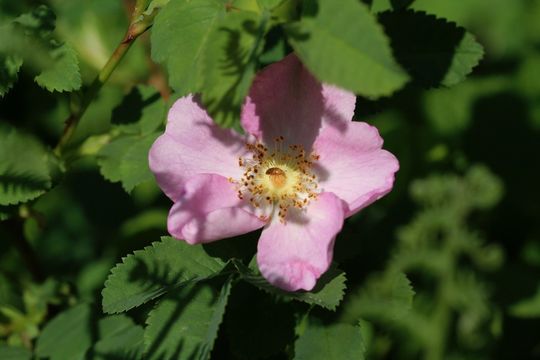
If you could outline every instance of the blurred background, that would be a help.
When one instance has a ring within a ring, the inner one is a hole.
[[[540,117],[540,0],[415,0],[410,7],[451,20],[467,28],[485,48],[485,57],[469,78],[455,87],[426,89],[409,86],[390,97],[374,101],[358,97],[355,119],[377,125],[388,148],[402,163],[392,194],[348,220],[336,243],[335,260],[347,274],[347,293],[338,312],[317,314],[327,321],[356,322],[359,317],[369,359],[540,359]],[[134,86],[143,84],[156,89],[167,104],[170,95],[164,71],[151,61],[149,37],[147,33],[138,40],[84,116],[72,142],[80,149],[72,171],[51,191],[38,199],[28,213],[22,208],[24,222],[9,220],[0,223],[0,345],[30,346],[46,323],[63,309],[82,301],[93,302],[99,310],[101,288],[109,271],[121,257],[156,240],[166,233],[165,219],[170,204],[150,177],[127,193],[120,184],[103,179],[93,149],[104,134],[110,133],[115,116],[125,115]],[[89,84],[125,33],[131,1],[112,0],[78,0],[22,1],[0,0],[0,24],[45,3],[56,13],[56,34],[73,46],[79,58],[83,84]],[[67,95],[46,92],[34,83],[35,70],[32,63],[25,63],[12,90],[0,100],[0,125],[8,124],[35,136],[50,147],[56,145],[73,99]],[[214,353],[215,358],[251,358],[224,325]],[[247,253],[255,250],[257,234],[234,240]],[[286,358],[285,351],[269,346],[267,357]],[[135,322],[141,324],[146,308],[130,314]],[[262,343],[263,330],[259,328],[250,341]],[[283,56],[289,47],[285,45],[268,56]],[[26,238],[36,252],[29,251],[19,238]],[[377,1],[365,1],[376,11]],[[232,296],[231,315],[236,312]]]

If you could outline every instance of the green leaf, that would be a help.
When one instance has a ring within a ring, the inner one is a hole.
[[[19,70],[23,62],[21,58],[17,56],[8,55],[4,55],[0,54],[0,98],[4,96],[11,88],[17,80]]]
[[[126,360],[130,359],[135,360],[142,358],[143,346],[143,339],[144,331],[142,327],[134,324],[133,320],[123,315],[117,315],[104,318],[99,321],[98,327],[100,339],[94,346],[93,350],[95,355],[94,359],[122,359]]]
[[[399,10],[404,9],[410,6],[415,0],[373,0],[371,6],[371,13],[377,13],[389,10]]]
[[[122,158],[122,161],[120,165],[120,171],[122,175],[122,184],[125,190],[129,193],[136,185],[154,178],[148,167],[148,153],[152,144],[159,135],[160,134],[154,133],[146,136],[140,139],[132,146],[128,149]]]
[[[159,135],[157,132],[142,136],[121,136],[113,140],[99,151],[98,156],[98,163],[100,167],[100,172],[104,177],[112,182],[121,182],[124,189],[129,193],[136,186],[145,181],[153,180],[153,176],[148,167],[148,153],[151,146],[155,140]]]
[[[6,345],[0,344],[0,359],[5,360],[29,360],[33,357],[30,351],[24,348],[20,347],[11,347]]]
[[[523,56],[528,43],[534,40],[529,38],[527,33],[530,28],[528,24],[530,18],[536,27],[538,15],[534,13],[534,6],[530,3],[519,1],[495,0],[487,1],[481,0],[459,1],[435,0],[416,0],[412,7],[416,10],[421,10],[456,22],[477,34],[489,52],[492,61],[500,61],[506,58]],[[532,29],[534,35],[537,39],[538,33],[537,29]]]
[[[112,269],[102,292],[103,298],[103,310],[107,313],[116,313],[128,310],[160,296],[173,289],[211,277],[221,271],[226,264],[220,260],[208,256],[200,245],[196,246],[168,237],[163,237],[161,242],[157,242],[122,259],[122,262]]]
[[[451,86],[461,82],[481,60],[484,53],[483,48],[465,29],[445,20],[425,13],[410,11],[386,12],[380,14],[380,20],[391,40],[396,59],[408,72],[415,82],[428,87],[440,85]]]
[[[415,180],[411,185],[410,190],[412,198],[417,202],[431,209],[437,208],[452,207],[458,208],[469,211],[474,208],[483,209],[491,208],[501,199],[503,192],[503,185],[500,179],[495,176],[488,168],[482,165],[475,165],[470,167],[466,175],[463,177],[451,174],[447,174],[443,175],[437,174],[432,175],[424,179]],[[457,216],[464,216],[461,212]],[[429,214],[434,217],[433,211]],[[442,223],[446,224],[443,219]]]
[[[223,286],[219,294],[209,285],[191,285],[178,290],[161,300],[157,307],[151,311],[147,320],[148,325],[145,331],[145,352],[148,359],[209,359],[224,313],[231,287],[231,278],[229,278]]]
[[[16,18],[13,22],[22,27],[25,33],[43,39],[49,39],[55,27],[56,16],[52,10],[46,5],[40,5],[31,11],[31,12],[23,14]]]
[[[47,324],[37,342],[36,353],[39,357],[46,357],[52,360],[60,360],[83,359],[85,354],[92,344],[92,338],[90,322],[91,320],[91,310],[89,304],[80,304],[60,314]]]
[[[332,267],[321,277],[312,291],[308,292],[287,292],[273,286],[264,279],[257,269],[247,268],[238,262],[234,262],[241,275],[242,279],[248,282],[262,290],[268,293],[279,296],[285,299],[300,301],[310,304],[319,306],[334,311],[341,301],[344,295],[346,277],[344,272],[334,267]]]
[[[178,0],[171,0],[166,6],[161,9],[154,22],[151,38],[153,60],[166,66],[169,73],[169,84],[180,96],[197,90],[200,83],[201,70],[201,56],[204,51],[209,36],[219,18],[225,15],[225,2],[220,0],[200,0],[196,1]]]
[[[368,279],[365,286],[357,292],[349,297],[344,307],[343,319],[355,323],[361,318],[369,319],[375,319],[385,321],[393,321],[403,317],[411,310],[414,293],[410,283],[405,274],[396,272],[390,272],[386,274],[372,277]]]
[[[37,68],[40,74],[34,78],[38,85],[50,91],[72,91],[77,90],[81,87],[82,83],[79,67],[79,62],[75,50],[68,44],[62,44],[55,38],[53,33],[55,28],[56,16],[47,6],[41,5],[29,13],[23,14],[14,20],[10,27],[5,27],[2,32],[8,32],[7,47],[12,48],[12,52],[19,54],[23,60]]]
[[[278,6],[282,3],[286,1],[284,0],[257,0],[257,2],[261,8],[272,9],[276,8]]]
[[[334,84],[368,97],[377,97],[389,95],[403,86],[407,82],[408,77],[394,60],[388,40],[380,26],[362,3],[356,0],[320,0],[318,4],[318,10],[316,14],[303,17],[301,21],[287,26],[287,33],[291,44],[302,61],[307,67],[318,79],[327,83]]]
[[[510,312],[513,316],[523,318],[540,318],[540,287],[534,296],[520,301],[510,307]]]
[[[51,50],[51,55],[54,60],[53,66],[44,70],[40,75],[36,76],[35,81],[42,87],[52,92],[57,91],[61,92],[66,91],[72,91],[80,89],[82,82],[80,72],[78,59],[75,51],[69,44],[65,44],[55,49]]]
[[[168,4],[169,0],[152,0],[148,6],[148,7],[144,13],[144,14],[149,15],[156,9],[160,9],[164,7],[164,6]]]
[[[167,108],[165,103],[158,92],[152,87],[144,85],[138,85],[132,89],[130,93],[124,97],[121,103],[113,110],[112,114],[111,123],[116,125],[120,125],[120,131],[127,133],[133,133],[143,135],[151,133],[157,130],[159,126],[163,124]]]
[[[469,127],[475,115],[474,110],[475,105],[479,98],[491,96],[506,89],[511,85],[507,79],[500,77],[490,77],[486,78],[472,78],[455,86],[456,87],[434,89],[431,91],[425,92],[423,102],[426,118],[429,122],[432,129],[440,135],[455,136],[461,133]]]
[[[360,329],[356,326],[338,323],[329,325],[313,324],[310,322],[304,332],[295,343],[295,360],[361,360],[365,358],[365,346],[361,334]]]
[[[11,128],[0,126],[0,205],[12,205],[31,200],[45,193],[51,186],[51,180],[49,166],[51,155],[37,140],[28,135],[22,134]]]
[[[255,74],[257,59],[263,49],[264,39],[269,23],[269,15],[266,11],[261,15],[249,12],[238,12],[229,14],[218,22],[214,31],[210,34],[203,58],[204,70],[202,93],[202,99],[214,120],[220,125],[230,127],[238,124],[241,104],[243,103]]]

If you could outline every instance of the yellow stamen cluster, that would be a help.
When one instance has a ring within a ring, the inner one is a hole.
[[[237,185],[238,197],[249,201],[253,207],[266,210],[272,215],[277,209],[280,222],[284,222],[290,207],[305,209],[311,201],[317,197],[318,191],[317,179],[312,170],[314,161],[318,160],[318,155],[312,154],[308,155],[301,145],[284,146],[284,138],[280,136],[274,140],[274,149],[270,151],[267,147],[260,143],[252,144],[247,142],[246,149],[253,155],[246,157],[239,157],[238,165],[246,170],[240,180],[230,180]],[[266,220],[267,216],[260,217]]]

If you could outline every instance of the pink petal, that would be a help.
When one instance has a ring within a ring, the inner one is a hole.
[[[233,185],[224,176],[204,174],[195,176],[185,183],[185,191],[181,199],[172,206],[168,218],[168,232],[177,239],[183,239],[190,244],[205,243],[246,233],[262,227],[265,223],[256,216],[247,211],[242,201],[238,199]]]
[[[241,176],[242,170],[238,165],[238,157],[244,153],[244,141],[240,135],[232,131],[219,128],[194,99],[191,94],[176,101],[169,112],[165,133],[155,141],[149,153],[149,165],[160,187],[174,202],[182,197],[184,183],[195,174],[208,173],[237,178]]]
[[[363,122],[350,122],[343,131],[329,127],[324,129],[314,144],[314,150],[320,157],[316,165],[320,185],[323,191],[333,192],[348,204],[347,217],[382,197],[390,191],[393,186],[395,173],[399,168],[398,160],[388,151],[381,149],[383,141],[375,127]]]
[[[269,66],[260,72],[255,79],[242,110],[241,122],[244,129],[266,143],[271,145],[276,137],[283,136],[289,144],[298,144],[309,150],[318,134],[321,127],[328,126],[342,128],[352,119],[356,99],[354,94],[330,85],[322,85],[307,71],[295,55],[291,54],[280,61]]]
[[[342,227],[344,218],[344,203],[332,193],[322,193],[308,207],[306,213],[299,213],[289,212],[286,225],[276,220],[264,229],[258,244],[257,262],[262,275],[273,285],[288,291],[295,291],[300,289],[311,290],[315,285],[317,280],[328,268],[331,263],[333,254],[333,248],[335,237]]]

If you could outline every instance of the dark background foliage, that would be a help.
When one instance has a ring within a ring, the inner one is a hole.
[[[540,357],[540,166],[540,2],[532,0],[373,0],[321,1],[261,1],[176,0],[151,2],[160,10],[151,29],[138,38],[105,85],[95,93],[87,110],[83,106],[93,80],[121,40],[131,21],[134,0],[76,0],[22,1],[0,0],[0,317],[0,359],[131,359],[148,358],[282,359],[530,359]],[[250,261],[256,250],[257,233],[197,248],[164,237],[170,202],[160,191],[145,165],[148,148],[162,130],[166,112],[173,99],[190,92],[202,92],[202,100],[220,125],[238,128],[238,109],[257,70],[294,50],[317,78],[342,85],[358,93],[355,120],[377,125],[388,149],[398,157],[401,167],[392,193],[348,220],[335,245],[335,265],[312,293],[286,294],[266,284]],[[64,120],[80,116],[74,134],[60,152],[52,152],[62,135]],[[341,25],[354,45],[348,56],[327,57],[330,52],[340,55]],[[215,16],[222,32],[205,24],[208,16]],[[185,52],[198,53],[199,39],[207,41],[200,59]],[[191,4],[204,4],[205,14]],[[195,39],[191,49],[183,40]]]

